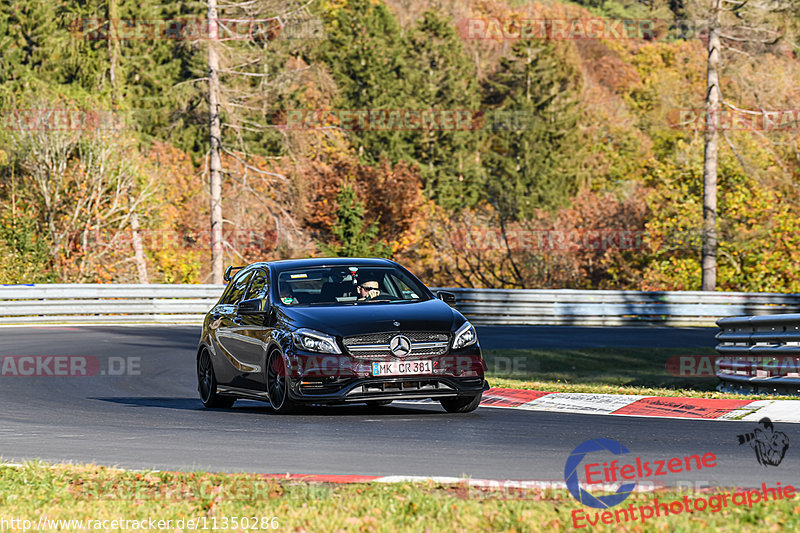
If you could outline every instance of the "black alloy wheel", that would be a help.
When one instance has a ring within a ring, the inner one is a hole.
[[[197,360],[197,366],[198,388],[203,405],[207,408],[231,408],[235,401],[235,398],[220,396],[217,392],[217,384],[210,356],[207,349],[203,349]]]
[[[289,388],[289,379],[284,360],[282,355],[278,350],[274,350],[270,355],[267,366],[267,389],[269,401],[274,411],[279,414],[286,414],[294,411],[296,407],[296,403],[289,398],[288,386]]]

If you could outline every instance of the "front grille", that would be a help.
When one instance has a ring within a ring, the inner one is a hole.
[[[450,338],[449,333],[433,332],[387,332],[347,337],[342,340],[349,354],[355,357],[365,359],[379,359],[393,357],[390,348],[390,340],[397,335],[405,335],[411,342],[411,352],[403,357],[444,355],[448,349]]]

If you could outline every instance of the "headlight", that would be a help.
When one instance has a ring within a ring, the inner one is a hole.
[[[333,337],[317,331],[305,328],[301,328],[293,333],[293,338],[298,348],[303,350],[321,353],[336,354],[342,353]]]
[[[468,346],[477,342],[477,336],[474,327],[467,321],[456,331],[452,349],[459,349]]]

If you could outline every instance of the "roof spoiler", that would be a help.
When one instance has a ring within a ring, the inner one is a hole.
[[[228,266],[224,274],[223,278],[225,282],[229,282],[232,278],[233,273],[242,269],[246,267],[244,266],[235,266],[232,265]]]

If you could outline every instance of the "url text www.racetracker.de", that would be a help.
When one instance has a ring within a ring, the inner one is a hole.
[[[584,463],[585,456],[593,452],[609,453],[620,456],[630,453],[624,445],[612,439],[599,438],[586,441],[575,448],[566,461],[564,474],[567,487],[573,497],[586,506],[606,510],[593,512],[578,509],[571,512],[573,526],[578,529],[597,525],[639,521],[643,523],[650,519],[700,511],[720,512],[724,508],[746,506],[794,497],[796,488],[791,485],[768,487],[764,482],[759,489],[720,492],[707,496],[691,497],[685,494],[682,499],[662,502],[657,497],[651,502],[638,505],[631,504],[612,511],[607,509],[623,503],[637,488],[637,482],[651,477],[714,468],[718,465],[716,455],[710,452],[679,457],[647,461],[638,456],[631,458],[630,464],[621,465],[618,459],[607,462]],[[750,434],[738,436],[740,442],[774,444],[775,450],[762,450],[763,446],[753,446],[762,465],[779,466],[788,446],[788,440],[783,433],[775,432],[769,419],[763,419],[759,422],[765,429],[758,428]],[[625,482],[614,493],[602,496],[593,495],[583,487],[607,488],[609,483]],[[578,481],[578,472],[581,465],[585,478],[584,484]],[[760,438],[766,430],[773,430],[769,439]],[[773,454],[775,461],[766,461],[759,457],[766,454],[771,458]]]

